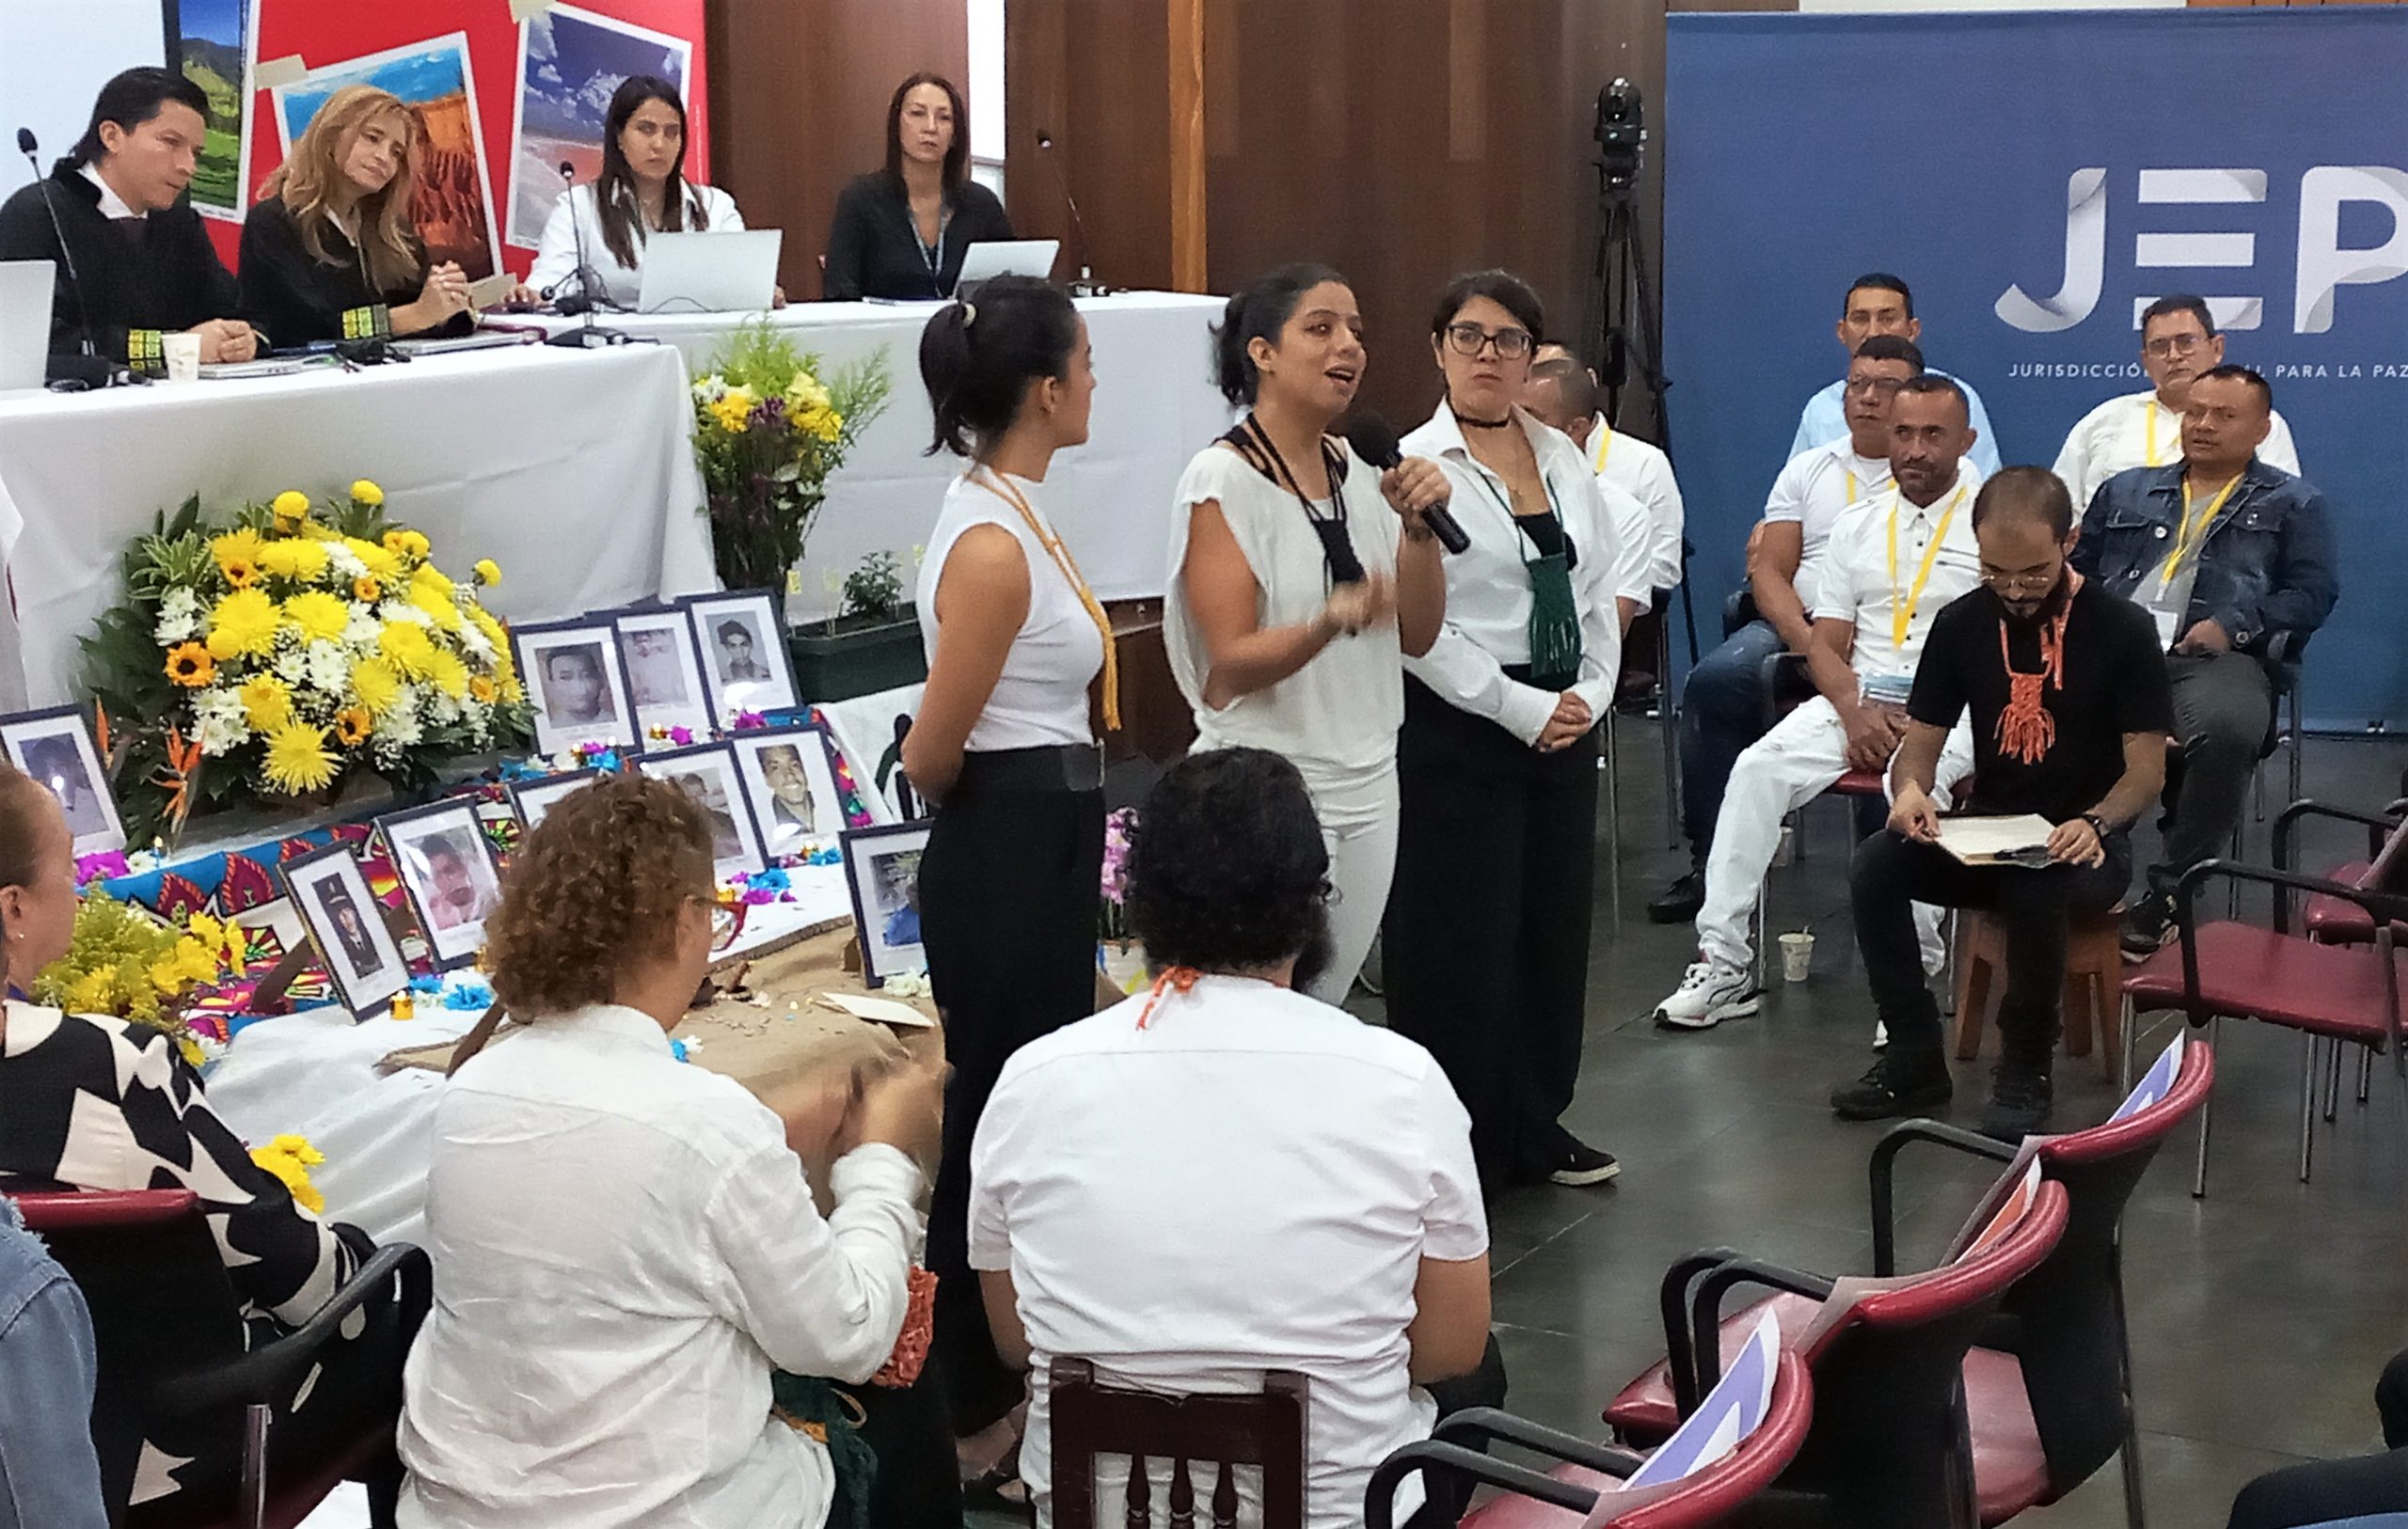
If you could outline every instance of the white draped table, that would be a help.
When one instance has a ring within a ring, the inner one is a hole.
[[[0,399],[0,553],[14,597],[14,625],[0,619],[0,710],[80,701],[78,640],[120,595],[119,560],[127,544],[197,491],[212,510],[296,488],[320,498],[367,477],[386,489],[388,512],[428,534],[446,571],[464,577],[469,561],[490,556],[505,573],[489,604],[511,620],[537,621],[714,588],[713,567],[689,436],[684,370],[674,350],[646,346],[587,353],[530,347],[434,356],[401,365],[68,395],[40,394]]]
[[[1087,444],[1058,455],[1045,488],[1045,506],[1099,596],[1107,600],[1155,597],[1164,593],[1171,495],[1188,460],[1229,426],[1233,414],[1212,385],[1209,329],[1223,312],[1223,299],[1170,292],[1135,292],[1077,301],[1087,323],[1098,381]],[[948,454],[927,455],[933,418],[918,370],[919,336],[939,303],[798,304],[768,314],[602,315],[595,322],[625,334],[674,345],[699,376],[738,324],[764,320],[832,368],[885,349],[893,401],[829,484],[827,502],[811,534],[791,609],[800,616],[825,613],[834,603],[829,578],[840,579],[873,551],[895,552],[905,570],[907,600],[912,550],[925,544],[958,461]],[[579,321],[536,320],[557,333]]]

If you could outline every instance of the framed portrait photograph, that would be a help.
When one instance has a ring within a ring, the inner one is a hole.
[[[768,865],[760,832],[753,817],[738,770],[735,751],[728,743],[716,743],[645,754],[637,765],[647,777],[673,781],[693,797],[710,824],[715,876],[722,881],[731,876],[764,870]]]
[[[764,712],[791,710],[800,704],[784,638],[784,627],[770,591],[755,590],[690,597],[683,602],[708,686],[713,717],[722,731],[734,713],[746,710]]]
[[[0,742],[14,765],[48,788],[61,804],[77,857],[123,848],[127,839],[91,732],[80,708],[71,706],[0,717]]]
[[[811,842],[837,837],[847,826],[825,733],[816,727],[798,726],[737,733],[729,739],[740,767],[743,782],[770,859],[803,854]]]
[[[588,768],[574,771],[555,773],[533,780],[511,782],[506,789],[509,799],[524,829],[531,831],[557,802],[602,775],[599,769]]]
[[[380,817],[375,821],[437,970],[471,964],[484,942],[484,922],[500,901],[500,867],[470,799],[455,798]]]
[[[924,820],[849,830],[843,835],[844,854],[867,985],[876,988],[896,974],[926,971],[927,962],[920,924],[919,870],[931,825]]]
[[[511,634],[514,653],[531,706],[537,751],[549,755],[592,742],[631,751],[640,749],[642,736],[628,692],[615,628],[608,617],[585,617],[576,621],[515,626]]]
[[[407,966],[350,845],[338,843],[284,862],[279,868],[287,891],[344,1006],[359,1020],[376,1017],[410,982]]]
[[[651,728],[687,727],[700,738],[717,732],[709,690],[703,674],[690,623],[684,610],[675,605],[628,609],[611,613],[620,656],[638,726],[648,734]]]

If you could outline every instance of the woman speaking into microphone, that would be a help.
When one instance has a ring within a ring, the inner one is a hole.
[[[1447,618],[1434,643],[1407,661],[1399,761],[1402,804],[1394,888],[1386,908],[1384,973],[1389,1024],[1436,1056],[1471,1116],[1474,1151],[1483,1183],[1599,1184],[1617,1172],[1615,1159],[1580,1142],[1560,1124],[1579,1069],[1586,992],[1598,789],[1596,724],[1612,699],[1620,656],[1613,533],[1588,463],[1569,439],[1517,405],[1545,321],[1537,294],[1509,273],[1487,271],[1456,278],[1434,311],[1431,346],[1446,392],[1433,418],[1404,439],[1405,449],[1435,460],[1450,481],[1452,512],[1469,544],[1446,561]]]
[[[1310,974],[1301,963],[1295,985],[1332,1004],[1343,998],[1378,929],[1396,857],[1398,729],[1403,717],[1403,657],[1426,654],[1439,633],[1447,593],[1439,549],[1420,512],[1449,497],[1447,476],[1431,462],[1408,458],[1381,473],[1330,432],[1351,408],[1367,362],[1359,307],[1344,277],[1324,266],[1298,264],[1273,270],[1229,298],[1215,338],[1217,384],[1228,399],[1250,410],[1240,425],[1192,459],[1176,491],[1166,587],[1165,644],[1174,677],[1195,712],[1200,749],[1244,744],[1284,755],[1303,773],[1331,852],[1331,948]]]

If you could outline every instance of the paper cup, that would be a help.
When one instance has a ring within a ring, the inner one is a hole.
[[[1789,983],[1801,983],[1809,978],[1814,938],[1811,932],[1791,932],[1779,936],[1784,980]]]
[[[161,337],[162,353],[166,368],[166,380],[177,383],[198,381],[201,349],[200,336],[188,333],[167,333]]]

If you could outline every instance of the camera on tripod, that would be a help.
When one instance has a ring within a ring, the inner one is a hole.
[[[1597,99],[1594,135],[1601,151],[1601,161],[1608,187],[1619,190],[1632,187],[1639,174],[1641,148],[1646,138],[1640,90],[1626,79],[1617,77],[1600,90]]]

